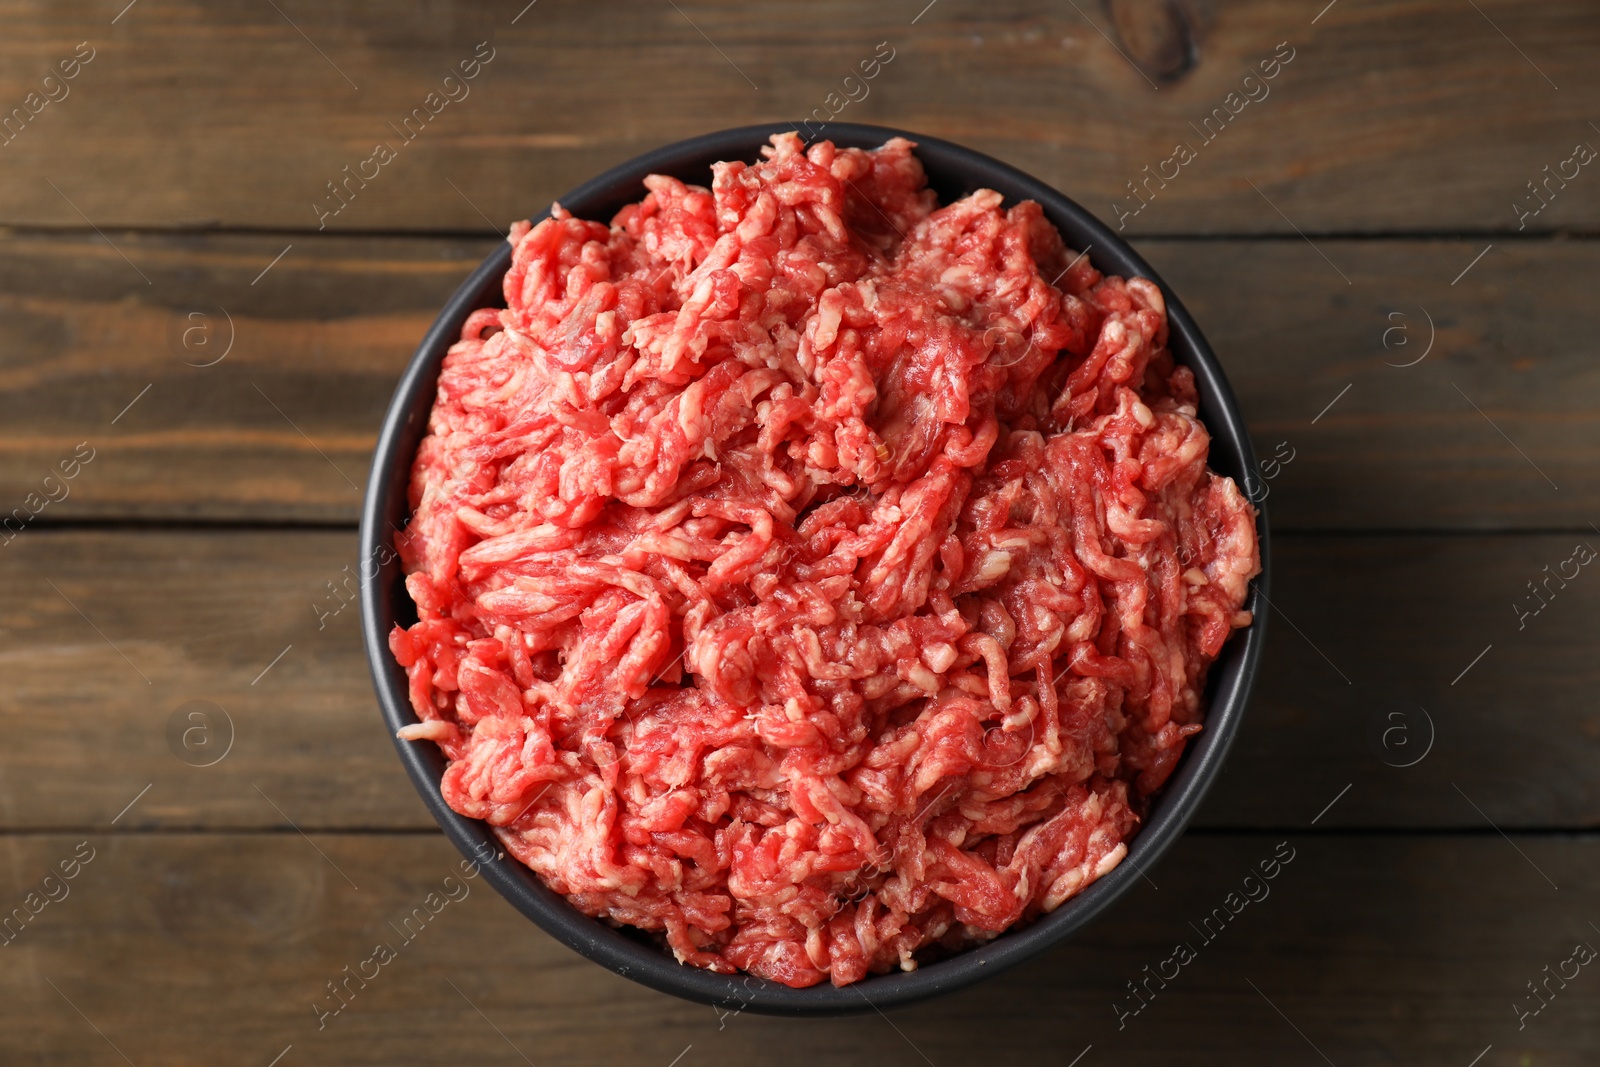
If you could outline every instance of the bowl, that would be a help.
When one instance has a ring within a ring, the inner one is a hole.
[[[456,814],[440,797],[445,760],[433,743],[394,740],[401,760],[434,818],[463,855],[479,859],[484,877],[516,908],[563,944],[617,973],[663,992],[727,1010],[789,1015],[825,1015],[901,1006],[964,988],[1032,958],[1087,925],[1127,892],[1180,835],[1220,770],[1238,730],[1263,652],[1269,566],[1267,515],[1257,508],[1262,570],[1244,606],[1256,613],[1254,625],[1233,635],[1209,673],[1205,729],[1189,745],[1122,863],[1055,911],[980,946],[911,971],[872,976],[842,989],[823,984],[799,990],[744,974],[722,975],[680,964],[640,932],[620,929],[581,914],[515,859],[502,853],[485,823]],[[388,633],[417,619],[391,539],[409,518],[407,487],[413,459],[427,426],[442,358],[471,311],[504,305],[500,284],[511,258],[511,246],[503,241],[453,294],[417,348],[388,407],[374,455],[360,526],[362,632],[382,714],[390,735],[417,720],[409,703],[406,675],[389,653]],[[1216,358],[1177,296],[1124,241],[1082,207],[1047,185],[995,159],[946,141],[885,127],[830,123],[820,134],[842,146],[875,148],[896,135],[910,139],[942,204],[984,187],[1001,192],[1008,205],[1022,199],[1037,200],[1069,246],[1084,251],[1101,272],[1146,277],[1160,285],[1167,302],[1170,350],[1195,373],[1200,393],[1200,416],[1213,438],[1209,465],[1243,484],[1257,465],[1238,406]],[[671,144],[619,165],[559,198],[562,206],[579,217],[608,222],[619,208],[644,196],[643,177],[661,172],[694,184],[709,185],[711,164],[726,160],[754,161],[772,134],[798,129],[793,123],[735,128]]]

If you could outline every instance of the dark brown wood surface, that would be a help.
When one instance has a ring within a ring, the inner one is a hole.
[[[0,500],[22,500],[59,461],[86,440],[97,456],[39,521],[118,518],[354,522],[378,425],[401,370],[437,309],[496,240],[141,234],[117,242],[151,284],[95,236],[27,234],[0,239],[0,343]],[[1590,290],[1600,267],[1600,241],[1500,240],[1455,286],[1450,282],[1491,242],[1474,239],[1322,240],[1319,247],[1353,274],[1350,287],[1304,241],[1294,240],[1146,240],[1137,246],[1182,296],[1226,366],[1262,457],[1295,456],[1268,485],[1266,501],[1278,529],[1577,529],[1600,516],[1600,373],[1595,360]],[[258,283],[251,283],[288,244],[294,246]]]
[[[1,8],[9,57],[0,100],[20,101],[76,44],[86,40],[97,55],[49,106],[3,150],[10,179],[0,194],[0,218],[40,226],[253,226],[300,230],[319,225],[311,203],[378,144],[463,60],[489,41],[495,57],[328,226],[339,230],[476,230],[547,201],[599,171],[667,141],[754,122],[804,120],[886,41],[894,58],[838,119],[887,124],[971,144],[1009,160],[1110,217],[1128,182],[1193,141],[1200,152],[1129,226],[1131,232],[1292,233],[1518,229],[1512,205],[1525,183],[1590,139],[1600,34],[1585,0],[1519,5],[1511,0],[1245,0],[1184,5],[1197,9],[1200,61],[1178,82],[1159,87],[1108,44],[1103,5],[1014,0],[997,6],[943,0],[911,24],[925,2],[606,4],[606,16],[582,0],[541,0],[512,24],[524,4],[252,3],[143,0],[112,26],[106,3],[73,11],[13,2]],[[1286,42],[1294,58],[1208,144],[1196,128]],[[1586,172],[1527,228],[1595,228],[1600,202]]]
[[[1308,833],[1192,834],[1084,936],[965,994],[889,1014],[797,1022],[680,1003],[585,962],[521,919],[480,880],[465,882],[427,924],[403,921],[458,868],[459,855],[437,835],[109,833],[98,828],[17,839],[10,850],[19,881],[32,884],[86,841],[94,857],[6,948],[0,987],[15,1024],[0,1033],[5,1062],[121,1063],[113,1045],[134,1064],[267,1063],[288,1048],[281,1064],[671,1064],[737,1065],[779,1063],[1029,1065],[1083,1063],[1316,1064],[1467,1064],[1489,1045],[1496,1063],[1590,1063],[1599,1016],[1592,963],[1520,1028],[1512,1005],[1538,1006],[1524,984],[1558,968],[1578,943],[1600,944],[1585,915],[1600,913],[1600,861],[1594,841],[1527,835],[1456,838]],[[1213,921],[1209,944],[1195,929],[1275,853],[1294,858],[1225,926]],[[1125,985],[1157,970],[1186,941],[1197,956],[1119,1029],[1119,1012],[1139,1006]],[[382,942],[397,955],[334,1016],[327,982],[343,979]]]
[[[0,692],[0,719],[30,742],[0,751],[0,806],[12,827],[36,832],[96,825],[114,815],[136,790],[154,782],[150,794],[118,824],[153,831],[282,827],[287,817],[303,828],[335,831],[423,829],[433,825],[389,748],[372,695],[347,578],[356,568],[354,531],[40,531],[24,532],[9,548],[0,588],[5,614],[7,688]],[[1600,686],[1590,621],[1600,609],[1600,582],[1575,581],[1538,615],[1521,620],[1511,606],[1544,566],[1566,560],[1589,535],[1287,535],[1276,541],[1275,607],[1266,663],[1229,771],[1201,811],[1198,825],[1217,830],[1304,826],[1347,783],[1352,791],[1317,825],[1390,831],[1422,826],[1476,831],[1490,824],[1533,829],[1600,826],[1600,710],[1587,695]],[[223,708],[212,752],[222,753],[232,724],[233,749],[212,768],[194,768],[174,754],[167,724],[196,699]]]
[[[0,907],[31,915],[0,934],[0,1064],[136,1064],[868,1064],[1591,1064],[1600,1041],[1594,967],[1561,984],[1550,977],[1583,941],[1600,947],[1599,579],[1588,572],[1520,606],[1581,541],[1600,547],[1600,388],[1592,291],[1600,264],[1600,173],[1553,179],[1580,143],[1600,146],[1600,12],[1578,0],[1526,6],[1505,0],[1140,0],[863,3],[347,3],[102,0],[70,7],[0,1],[0,520],[0,727]],[[1192,310],[1225,365],[1261,454],[1294,457],[1262,474],[1276,563],[1268,657],[1233,757],[1187,837],[1104,920],[1047,956],[963,994],[898,1012],[802,1022],[718,1013],[651,992],[579,959],[476,881],[321,1029],[313,1005],[457,864],[401,770],[376,712],[346,581],[371,447],[395,380],[438,307],[504,229],[604,167],[678,138],[738,124],[806,118],[883,41],[895,56],[838,119],[894,125],[971,144],[1040,176],[1123,230]],[[484,41],[494,57],[322,230],[314,203],[403,119]],[[1284,41],[1294,58],[1142,208],[1127,183],[1143,180]],[[1297,858],[1212,944],[1192,928],[1283,841]],[[1134,1016],[1128,987],[1183,939],[1199,956]],[[44,877],[92,851],[69,882]]]

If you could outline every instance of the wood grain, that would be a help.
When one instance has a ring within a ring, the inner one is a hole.
[[[433,825],[395,759],[374,704],[353,606],[338,611],[344,577],[355,570],[355,538],[347,531],[29,531],[9,545],[1,580],[6,687],[0,691],[0,724],[29,743],[0,750],[0,816],[6,829],[38,829],[104,825],[149,784],[149,791],[118,823],[133,828],[417,829]],[[1199,819],[1207,827],[1306,826],[1338,795],[1317,826],[1375,829],[1600,826],[1600,790],[1592,770],[1600,756],[1600,713],[1586,696],[1598,683],[1589,620],[1600,605],[1600,581],[1586,569],[1519,630],[1513,600],[1534,605],[1524,585],[1571,556],[1577,537],[1328,537],[1280,538],[1266,664],[1234,755]],[[197,767],[169,740],[169,723],[195,699],[225,710],[236,735],[231,751],[212,767]],[[1487,644],[1494,647],[1456,681]]]
[[[1265,233],[1517,231],[1513,201],[1593,134],[1585,104],[1600,86],[1591,58],[1600,30],[1584,0],[1533,5],[1445,0],[1343,0],[1330,10],[1304,0],[1253,0],[1217,6],[1192,71],[1158,89],[1107,40],[1113,24],[1104,7],[1017,0],[974,7],[957,5],[814,3],[632,4],[601,20],[579,0],[475,6],[145,1],[111,21],[116,4],[71,10],[13,0],[0,6],[5,35],[0,104],[19,107],[81,40],[97,50],[59,103],[46,104],[4,148],[9,179],[0,193],[0,221],[77,228],[240,226],[316,230],[315,200],[385,141],[399,152],[328,226],[342,230],[462,231],[522,214],[602,169],[656,146],[718,128],[809,117],[883,41],[895,51],[862,100],[838,111],[838,119],[889,124],[970,144],[1030,170],[1111,220],[1114,203],[1185,141],[1199,151],[1128,225],[1129,233]],[[493,42],[494,60],[410,142],[395,129],[480,42]],[[1523,225],[1536,231],[1594,228],[1600,209],[1586,172]],[[1207,144],[1197,131],[1205,116],[1254,90],[1241,81],[1285,42],[1295,58]]]
[[[96,456],[69,485],[69,495],[41,510],[41,520],[94,517],[354,520],[376,431],[400,371],[442,302],[494,242],[371,238],[314,243],[262,238],[165,235],[118,243],[137,268],[95,238],[12,237],[0,273],[0,325],[8,357],[0,368],[0,454],[8,506],[27,505],[26,493],[41,493],[41,481],[83,441]],[[294,246],[263,275],[286,244]]]
[[[153,235],[118,239],[118,247],[153,284],[96,237],[13,233],[0,245],[0,495],[4,508],[39,507],[42,480],[83,441],[97,456],[36,521],[124,518],[354,522],[378,425],[400,372],[437,309],[494,242],[463,239]],[[1197,316],[1230,376],[1261,456],[1294,455],[1262,489],[1276,529],[1582,529],[1600,515],[1600,374],[1592,357],[1588,281],[1600,267],[1600,245],[1590,240],[1499,242],[1456,283],[1485,243],[1457,240],[1319,241],[1319,247],[1356,281],[1350,287],[1306,242],[1147,240],[1139,246]]]
[[[459,858],[441,836],[84,834],[6,839],[5,903],[17,902],[82,841],[95,851],[61,901],[47,905],[0,954],[0,1055],[5,1061],[94,1066],[121,1062],[113,1046],[139,1067],[220,1063],[281,1064],[693,1064],[1066,1064],[1092,1046],[1079,1065],[1293,1063],[1466,1064],[1492,1043],[1491,1063],[1589,1064],[1599,1015],[1590,965],[1519,1031],[1512,1003],[1535,1004],[1524,984],[1570,957],[1576,942],[1600,943],[1589,922],[1600,909],[1600,857],[1594,837],[1259,835],[1186,838],[1144,883],[1077,939],[970,991],[888,1015],[798,1021],[724,1012],[659,995],[580,959],[519,916],[480,879],[449,887],[456,897],[406,940],[400,924],[456,871]],[[1273,853],[1293,858],[1207,944],[1194,928]],[[325,985],[370,957],[381,942],[396,955],[320,1029],[313,1001],[336,1005]],[[1154,971],[1185,941],[1197,956],[1119,1030],[1115,1004],[1136,1005],[1125,984]]]
[[[0,521],[0,728],[0,941],[0,1063],[69,1065],[562,1064],[1054,1064],[1591,1064],[1600,1014],[1590,966],[1518,1027],[1530,990],[1582,942],[1600,946],[1600,672],[1592,649],[1600,579],[1548,580],[1579,542],[1600,543],[1600,374],[1592,357],[1600,177],[1549,178],[1580,142],[1597,146],[1600,20],[1584,0],[1289,0],[952,3],[443,3],[145,0],[66,5],[0,0],[0,302]],[[712,129],[811,116],[883,42],[894,56],[838,119],[912,128],[988,151],[1052,184],[1128,235],[1192,310],[1226,368],[1266,467],[1258,481],[1275,527],[1274,614],[1263,673],[1229,765],[1186,838],[1098,923],[1045,957],[964,994],[895,1013],[798,1022],[689,1006],[601,970],[547,938],[478,880],[410,941],[397,927],[458,864],[402,772],[375,707],[346,578],[355,565],[354,521],[377,428],[400,372],[437,309],[504,230],[581,181],[640,152]],[[1193,928],[1283,842],[1296,859],[1211,943]],[[1195,129],[1282,41],[1295,57],[1212,141]],[[413,140],[395,129],[482,41],[494,58]],[[399,956],[323,1027],[312,1005],[382,940]],[[1124,1027],[1114,1006],[1182,940],[1199,955]],[[380,140],[398,148],[394,162],[316,211]],[[1179,142],[1200,147],[1176,177],[1150,178]],[[43,879],[81,848],[95,856],[66,884]],[[44,79],[89,48],[94,56],[66,83]]]
[[[344,580],[357,570],[353,533],[198,533],[127,532],[68,534],[29,531],[7,548],[4,662],[9,676],[0,718],[29,732],[30,743],[9,749],[0,759],[6,826],[86,826],[106,823],[149,784],[151,790],[118,823],[123,826],[224,826],[269,827],[347,825],[383,829],[432,824],[400,768],[377,712],[360,645],[356,606]],[[190,723],[184,710],[193,701],[208,701],[226,713]],[[213,723],[216,765],[198,767]],[[185,751],[175,747],[190,725],[201,728]],[[168,735],[173,719],[180,721],[179,741]]]

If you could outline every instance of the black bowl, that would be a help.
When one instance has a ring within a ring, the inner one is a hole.
[[[842,989],[825,984],[798,990],[746,975],[724,976],[682,965],[646,938],[582,915],[514,859],[501,853],[485,823],[455,814],[439,795],[445,760],[433,743],[396,741],[401,760],[438,823],[464,855],[481,859],[487,881],[536,924],[577,952],[651,988],[732,1011],[798,1015],[824,1015],[904,1005],[963,988],[1033,957],[1087,924],[1127,891],[1178,838],[1219,771],[1238,730],[1262,654],[1268,574],[1267,518],[1263,510],[1258,517],[1262,570],[1246,606],[1256,613],[1254,625],[1232,638],[1211,670],[1205,730],[1191,743],[1122,863],[1052,913],[974,949],[908,972],[874,976]],[[376,448],[361,523],[362,578],[362,629],[384,722],[391,733],[417,720],[409,703],[406,677],[389,652],[387,638],[394,624],[409,625],[417,618],[392,549],[392,536],[408,519],[407,487],[413,458],[428,423],[442,357],[472,310],[504,306],[500,284],[512,250],[504,243],[473,272],[445,305],[411,360],[391,401]],[[1102,272],[1149,278],[1160,285],[1167,301],[1171,351],[1198,379],[1201,417],[1212,435],[1211,467],[1243,484],[1254,485],[1255,458],[1238,407],[1217,360],[1181,302],[1134,251],[1096,218],[1059,192],[995,159],[945,141],[881,127],[830,123],[821,133],[841,146],[876,147],[894,135],[910,138],[942,204],[984,187],[1002,192],[1007,202],[1035,199],[1072,248],[1090,250],[1090,261]],[[791,123],[729,129],[669,145],[614,168],[559,199],[576,216],[602,221],[643,195],[642,177],[659,172],[709,186],[711,164],[725,160],[755,161],[771,134],[796,129]]]

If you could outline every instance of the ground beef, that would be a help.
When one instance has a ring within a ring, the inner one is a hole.
[[[1068,248],[1032,201],[1006,209],[991,190],[939,207],[907,140],[867,152],[776,135],[758,163],[718,163],[710,191],[661,175],[608,226],[565,213],[512,227],[505,310],[476,311],[447,355],[409,489],[414,516],[398,542],[420,621],[389,638],[420,720],[401,736],[438,743],[449,761],[441,792],[454,811],[489,822],[507,849],[585,914],[656,932],[682,963],[790,984],[848,983],[983,941],[1058,905],[1113,868],[1201,720],[1204,673],[1235,626],[1258,560],[1253,511],[1232,481],[1210,472],[1193,375],[1170,357],[1163,297],[1152,281],[1104,276]]]

